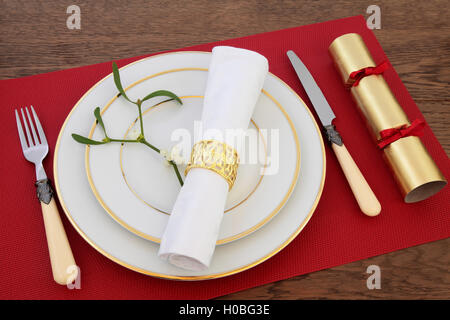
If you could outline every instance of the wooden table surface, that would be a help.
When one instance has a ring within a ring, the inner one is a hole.
[[[97,0],[87,1],[69,0],[0,0],[0,79],[7,79],[70,68],[231,38],[238,37],[361,14],[367,16],[366,10],[369,5],[376,4],[381,8],[381,30],[374,30],[377,38],[448,155],[450,151],[450,102],[449,95],[450,71],[450,38],[449,7],[445,0],[410,1],[406,0],[350,1],[325,0],[321,1],[307,1],[289,0],[279,1],[259,0],[219,1]],[[300,276],[227,295],[222,299],[360,299],[450,299],[450,239],[445,239],[337,267]],[[369,291],[366,286],[366,268],[373,264],[380,266],[382,289]],[[81,30],[69,30],[66,26],[67,6],[77,4],[81,10]]]

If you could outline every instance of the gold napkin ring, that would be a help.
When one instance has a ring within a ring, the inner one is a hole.
[[[191,154],[190,160],[185,170],[185,175],[193,168],[201,168],[210,170],[222,176],[227,181],[230,191],[236,179],[239,162],[239,157],[237,151],[233,148],[225,143],[214,140],[203,140],[194,144]]]

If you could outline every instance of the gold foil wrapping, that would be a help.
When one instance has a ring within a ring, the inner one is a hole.
[[[379,140],[381,131],[387,129],[411,124],[409,120],[384,79],[382,75],[372,75],[362,78],[357,86],[352,86],[354,81],[349,77],[351,73],[367,67],[375,67],[376,65],[360,35],[351,33],[336,38],[329,47],[329,51],[337,69],[346,87],[350,88],[351,93],[372,134],[375,141]],[[423,200],[433,195],[442,189],[447,183],[444,177],[419,138],[415,136],[400,138],[383,149],[384,157],[392,172],[406,203],[410,203]]]

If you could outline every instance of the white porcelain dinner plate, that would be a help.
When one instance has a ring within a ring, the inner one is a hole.
[[[228,196],[217,244],[224,244],[241,238],[260,228],[278,213],[287,201],[293,190],[297,181],[300,167],[300,144],[294,125],[289,116],[271,94],[264,90],[256,106],[247,135],[247,142],[240,154],[241,163],[239,167],[236,181]],[[149,240],[159,243],[168,221],[170,213],[180,189],[180,185],[172,167],[165,166],[165,159],[142,144],[111,144],[96,146],[86,148],[86,169],[88,180],[96,198],[106,211],[126,229]],[[128,86],[127,95],[134,100],[145,96],[156,89],[166,89],[178,94],[183,102],[182,107],[175,101],[163,102],[165,98],[153,99],[143,107],[144,131],[149,141],[160,149],[169,150],[180,141],[179,134],[190,144],[185,153],[190,153],[194,139],[196,121],[200,121],[208,69],[192,68],[178,68],[139,79]],[[139,122],[135,121],[138,113],[137,108],[124,99],[112,93],[112,98],[102,110],[102,115],[110,137],[129,139],[130,132],[139,131]],[[94,123],[89,136],[97,141],[104,138],[103,129]],[[249,140],[253,138],[256,142],[251,146]],[[180,166],[180,171],[184,171],[185,166]],[[282,140],[282,144],[274,143]]]
[[[218,243],[210,267],[204,271],[195,272],[179,269],[157,258],[158,241],[179,188],[178,182],[170,168],[165,166],[159,155],[141,145],[111,144],[87,148],[72,139],[71,134],[76,133],[101,138],[100,131],[92,125],[94,107],[101,107],[109,136],[122,138],[131,132],[137,115],[135,106],[115,96],[116,90],[111,74],[98,82],[78,101],[68,116],[60,132],[55,150],[54,171],[56,189],[62,206],[67,216],[80,235],[101,253],[121,265],[145,274],[169,279],[194,280],[218,278],[245,270],[266,260],[290,243],[306,224],[314,211],[322,192],[325,175],[325,158],[323,142],[317,125],[309,110],[295,92],[273,74],[268,74],[249,128],[279,129],[280,145],[279,169],[275,175],[260,174],[266,162],[241,166],[235,188],[230,195]],[[173,145],[170,135],[173,129],[182,127],[192,132],[194,120],[199,119],[211,53],[204,52],[176,52],[153,56],[133,63],[120,69],[122,82],[127,89],[127,95],[138,98],[156,90],[164,89],[172,91],[182,98],[183,106],[171,101],[156,105],[163,97],[148,103],[144,117],[146,137],[157,146],[168,149]],[[266,146],[266,152],[270,155],[270,139],[258,134],[259,143]]]

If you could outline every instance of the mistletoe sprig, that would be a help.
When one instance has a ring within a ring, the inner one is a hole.
[[[183,185],[183,181],[176,163],[171,159],[167,157],[166,152],[149,143],[144,134],[143,120],[142,115],[142,103],[155,97],[162,96],[169,97],[169,100],[175,100],[181,104],[183,103],[180,98],[172,92],[165,90],[154,91],[143,98],[133,102],[126,94],[121,83],[119,71],[115,61],[112,65],[114,82],[119,92],[118,97],[121,96],[131,103],[136,105],[138,109],[138,115],[140,126],[140,132],[136,139],[117,139],[109,137],[104,123],[101,116],[100,108],[98,106],[94,111],[94,115],[96,119],[96,123],[101,127],[105,137],[101,141],[93,140],[83,136],[73,133],[72,136],[74,140],[82,144],[89,145],[100,145],[114,142],[125,143],[142,143],[164,157],[173,168],[181,186]]]

